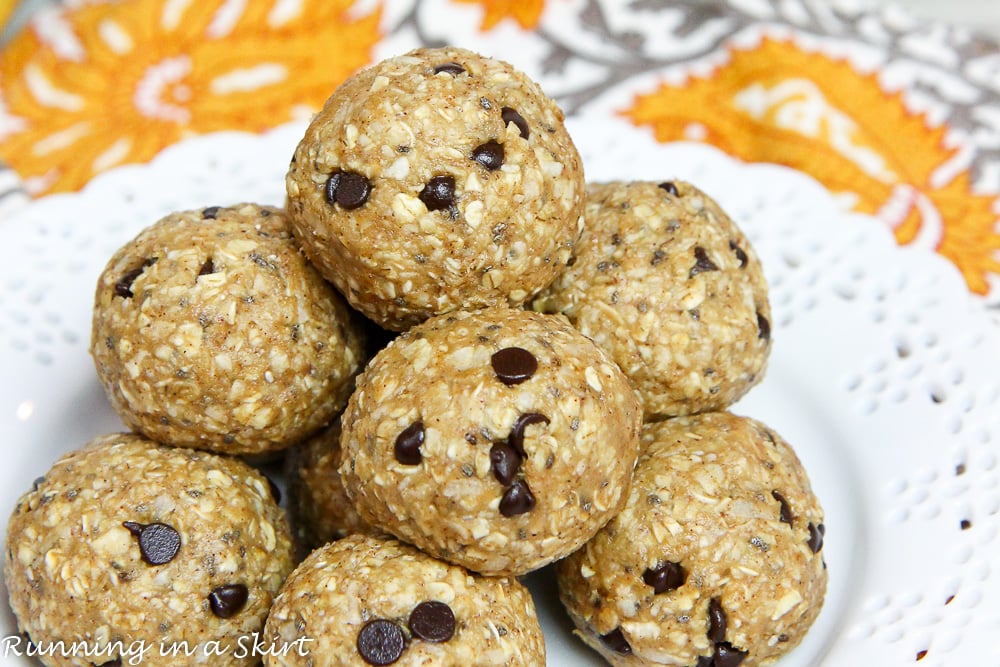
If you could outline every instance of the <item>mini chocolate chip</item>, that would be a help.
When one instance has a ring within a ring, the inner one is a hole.
[[[491,356],[491,364],[498,379],[508,386],[519,384],[531,378],[537,370],[538,363],[533,354],[523,348],[515,347],[510,347],[499,350]]]
[[[779,643],[783,643],[788,642],[790,638],[787,634],[782,633],[778,636],[777,640]]]
[[[921,649],[923,650],[918,651],[916,655],[916,661],[920,661],[924,659],[926,656],[928,652],[926,649]]]
[[[713,667],[713,660],[714,656],[700,656],[695,666],[696,667]]]
[[[655,595],[677,589],[684,584],[686,577],[686,573],[683,567],[679,563],[668,561],[659,565],[655,568],[648,568],[643,575],[643,582],[652,587]]]
[[[141,557],[147,563],[151,565],[160,565],[167,564],[175,558],[181,546],[180,536],[174,527],[161,523],[154,523],[146,525],[126,520],[122,525],[138,538]]]
[[[95,663],[90,663],[95,667],[121,667],[122,663],[121,658],[116,658],[109,661],[107,661],[98,665]]]
[[[807,544],[810,549],[814,554],[819,552],[823,546],[823,541],[825,530],[825,526],[820,523],[818,527],[811,522],[808,525],[809,538]]]
[[[765,340],[769,340],[771,331],[770,324],[768,320],[758,311],[756,314],[759,333],[758,334],[758,338]]]
[[[397,436],[395,443],[394,450],[396,460],[405,465],[418,465],[422,459],[420,448],[424,441],[425,435],[423,422],[419,420],[414,422]]]
[[[499,508],[502,515],[509,518],[518,515],[531,511],[536,506],[536,501],[526,482],[520,479],[513,482],[505,491],[501,499]]]
[[[202,215],[203,219],[216,219],[221,207],[218,206],[210,206],[202,210]]]
[[[713,659],[712,663],[713,667],[738,667],[748,655],[748,652],[735,648],[730,642],[720,642],[715,645]]]
[[[704,248],[699,246],[694,249],[694,255],[696,259],[696,263],[691,269],[689,273],[689,278],[692,278],[700,273],[718,270],[718,266],[708,257],[707,252]]]
[[[453,611],[446,603],[438,601],[427,601],[419,604],[410,614],[408,626],[412,635],[426,641],[435,642],[444,642],[449,640],[454,634],[456,623]]]
[[[43,476],[39,476],[33,481],[32,490],[37,490],[39,486],[43,483],[44,483],[46,478]]]
[[[401,657],[405,648],[405,637],[401,628],[394,622],[384,619],[374,619],[369,621],[363,626],[358,634],[356,645],[358,652],[364,661],[372,665],[382,666],[394,663]]]
[[[328,179],[326,185],[325,194],[327,202],[332,205],[335,203],[347,210],[353,210],[365,204],[371,192],[371,183],[364,175],[354,172],[338,170],[332,173]]]
[[[526,140],[530,137],[530,130],[528,125],[524,118],[514,109],[510,107],[503,107],[501,111],[501,117],[505,125],[509,125],[510,123],[514,123],[518,129],[521,137]]]
[[[713,642],[722,642],[725,638],[727,626],[727,617],[719,598],[711,598],[708,607],[708,617],[709,625],[707,633],[708,639]]]
[[[212,258],[208,258],[203,264],[200,269],[198,275],[202,276],[215,273],[215,269],[214,264]]]
[[[516,419],[514,424],[508,437],[508,445],[514,449],[522,457],[527,457],[524,447],[524,430],[530,425],[540,423],[549,424],[551,420],[541,413],[526,413],[521,415]]]
[[[517,451],[512,447],[503,443],[496,443],[491,447],[490,456],[492,470],[495,477],[499,482],[505,486],[510,485],[513,481],[522,463],[521,457]]]
[[[433,69],[435,74],[444,72],[456,77],[466,71],[461,65],[455,62],[448,62],[437,66]]]
[[[476,147],[472,153],[472,159],[485,168],[490,171],[494,171],[498,169],[503,165],[504,159],[504,145],[492,140]]]
[[[963,530],[967,530],[972,527],[971,526],[971,522],[967,519],[962,519],[960,522],[960,528]]]
[[[793,523],[793,516],[789,505],[781,493],[776,490],[773,490],[771,496],[780,503],[780,511],[779,515],[780,521],[790,525]]]
[[[731,240],[730,239],[729,244],[730,249],[733,251],[739,262],[739,268],[745,268],[748,261],[748,257],[746,253],[739,247],[735,241]]]
[[[156,259],[145,259],[140,266],[126,272],[116,283],[114,287],[114,295],[124,298],[133,298],[132,286],[134,282],[143,271],[149,266],[155,263]]]
[[[670,181],[665,181],[667,182],[662,182],[657,186],[673,196],[679,196],[679,192],[675,184]]]
[[[429,211],[434,211],[447,209],[454,205],[455,201],[455,179],[451,176],[444,175],[432,177],[418,195]]]
[[[619,627],[606,634],[600,636],[600,639],[603,644],[614,652],[625,655],[632,653],[632,648],[624,636],[620,627]]]
[[[249,594],[248,588],[242,584],[227,584],[213,589],[208,597],[211,609],[214,615],[220,618],[230,618],[242,610],[248,600]]]

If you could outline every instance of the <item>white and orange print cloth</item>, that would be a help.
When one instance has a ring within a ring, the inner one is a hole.
[[[838,197],[844,207],[871,215],[893,229],[899,244],[917,244],[936,250],[960,270],[970,290],[987,305],[1000,303],[1000,56],[997,45],[953,27],[916,22],[894,10],[867,14],[824,0],[634,0],[628,3],[583,0],[66,0],[62,9],[43,12],[0,52],[0,157],[19,177],[19,185],[32,196],[77,190],[101,172],[120,165],[146,162],[167,146],[192,135],[225,130],[260,131],[313,113],[348,74],[372,61],[422,45],[455,44],[510,61],[540,82],[569,114],[610,115],[650,129],[656,141],[706,141],[743,160],[781,163],[812,175]]]

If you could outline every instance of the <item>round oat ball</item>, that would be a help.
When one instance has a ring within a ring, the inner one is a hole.
[[[535,667],[546,664],[544,643],[531,595],[514,577],[483,577],[435,559],[410,546],[389,538],[353,535],[315,550],[288,578],[267,620],[263,644],[279,649],[265,656],[264,665],[315,667],[387,665],[453,667]]]
[[[457,48],[420,49],[375,64],[342,83],[313,120],[296,150],[286,179],[289,207],[294,229],[307,255],[353,306],[385,328],[401,331],[436,314],[462,309],[521,304],[551,282],[565,266],[580,231],[584,190],[582,161],[564,125],[562,112],[534,81],[506,63]]]
[[[239,639],[261,630],[275,595],[294,566],[289,528],[266,479],[242,462],[196,450],[164,447],[133,434],[111,434],[61,458],[18,502],[10,519],[6,541],[4,577],[19,629],[41,648],[61,640],[68,646],[81,641],[90,653],[86,661],[56,652],[40,659],[49,666],[134,664],[143,649],[142,664],[175,667],[203,664],[252,667],[260,659],[241,655]],[[213,647],[228,651],[216,657]]]
[[[675,665],[753,666],[769,664],[799,643],[821,610],[828,579],[821,552],[825,530],[822,511],[797,456],[785,441],[759,422],[720,411],[648,424],[643,427],[643,448],[626,508],[582,549],[556,565],[560,595],[582,638],[616,667]]]
[[[298,248],[282,210],[248,203],[226,208],[215,207],[171,214],[149,227],[114,254],[99,279],[95,298],[91,350],[101,380],[114,408],[129,427],[161,443],[233,454],[259,454],[280,450],[310,435],[328,422],[343,408],[365,355],[360,327],[339,294],[308,264]]]
[[[743,232],[713,200],[691,184],[678,182],[617,182],[589,185],[585,210],[586,227],[576,250],[576,261],[533,303],[536,310],[562,313],[613,358],[635,387],[643,402],[646,421],[723,409],[735,402],[762,378],[770,348],[770,313],[766,282],[757,256]]]
[[[340,476],[341,450],[339,442],[341,434],[339,419],[330,426],[308,440],[289,449],[285,458],[285,479],[293,531],[300,547],[309,551],[329,542],[357,533],[377,535],[383,533],[364,522],[358,514],[345,491]]]
[[[577,549],[620,510],[626,498],[638,450],[641,413],[636,396],[619,370],[596,346],[561,317],[505,308],[440,315],[404,333],[375,357],[366,368],[342,418],[342,480],[363,519],[436,556],[484,574],[519,575],[538,568]]]

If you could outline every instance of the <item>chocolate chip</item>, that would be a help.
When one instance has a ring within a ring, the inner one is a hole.
[[[510,485],[513,481],[521,465],[522,461],[521,457],[517,451],[512,447],[503,443],[494,443],[490,451],[490,457],[492,470],[495,477],[499,482],[505,486]]]
[[[434,73],[436,74],[444,72],[454,76],[458,76],[466,71],[464,67],[455,62],[448,62],[443,64],[439,65],[434,68]]]
[[[960,528],[963,530],[967,530],[972,527],[970,526],[972,525],[970,520],[966,519],[962,519],[960,522]]]
[[[810,522],[808,525],[809,537],[807,544],[812,552],[814,554],[819,552],[823,546],[823,540],[825,532],[825,527],[822,523],[817,526]]]
[[[770,339],[771,329],[769,321],[758,311],[756,314],[759,333],[757,337],[766,341]]]
[[[435,176],[430,179],[419,194],[419,198],[425,205],[429,211],[433,211],[447,209],[453,206],[455,202],[455,179],[451,176]]]
[[[248,600],[249,592],[246,586],[242,584],[227,584],[213,589],[208,597],[213,614],[220,618],[230,618],[242,610]]]
[[[41,484],[44,483],[46,478],[43,476],[39,476],[33,481],[32,488],[33,491],[38,489]]]
[[[536,501],[526,482],[520,479],[515,481],[507,488],[502,497],[500,503],[499,508],[502,515],[509,518],[518,515],[531,511],[536,506]]]
[[[221,207],[218,206],[210,206],[202,210],[202,215],[203,219],[216,219]]]
[[[528,125],[524,118],[514,109],[510,107],[503,107],[501,110],[501,116],[505,125],[509,125],[510,123],[514,123],[518,129],[521,137],[526,140],[530,137],[530,130]]]
[[[779,517],[780,521],[790,525],[793,523],[793,516],[789,505],[783,495],[776,490],[773,490],[771,496],[780,503],[780,510]]]
[[[419,420],[414,422],[397,436],[395,443],[394,450],[396,460],[405,465],[418,465],[422,459],[420,448],[424,441],[425,435],[423,422]]]
[[[540,423],[549,424],[551,420],[541,413],[526,413],[521,415],[516,419],[514,424],[508,437],[508,445],[523,457],[527,457],[524,447],[524,430],[530,425]]]
[[[643,582],[652,587],[655,595],[677,589],[684,584],[686,577],[686,573],[683,567],[678,563],[668,561],[659,565],[655,568],[648,568],[643,575]]]
[[[397,661],[401,657],[405,647],[405,637],[401,628],[394,622],[384,619],[374,619],[367,622],[362,628],[358,634],[356,645],[358,652],[363,660],[369,664],[378,666],[389,665]]]
[[[696,261],[695,265],[691,269],[689,273],[689,278],[692,278],[700,273],[718,270],[718,266],[709,258],[705,249],[699,246],[694,249],[694,254]]]
[[[121,667],[122,663],[121,658],[116,658],[109,661],[107,661],[98,665],[95,663],[90,663],[95,667]]]
[[[141,557],[147,563],[151,565],[160,565],[167,564],[175,558],[181,546],[181,540],[177,531],[171,526],[161,523],[154,523],[146,525],[126,520],[122,525],[138,538]]]
[[[679,196],[679,192],[675,184],[670,181],[665,181],[667,182],[662,182],[657,186],[673,196]]]
[[[713,660],[714,656],[700,656],[695,666],[696,667],[713,667]]]
[[[476,147],[472,153],[472,159],[485,168],[490,171],[494,171],[498,169],[503,165],[504,159],[504,149],[503,145],[491,140]]]
[[[619,627],[604,635],[599,636],[601,641],[608,648],[617,653],[625,655],[632,653],[632,648],[624,636],[620,627]]]
[[[519,384],[531,378],[537,370],[538,364],[533,354],[528,351],[518,347],[509,347],[500,350],[492,355],[491,364],[499,380],[508,386]]]
[[[725,638],[727,626],[727,619],[726,614],[718,598],[712,598],[709,603],[708,608],[708,617],[709,625],[707,633],[708,639],[713,642],[722,642]]]
[[[198,275],[202,276],[210,274],[215,273],[215,269],[214,264],[212,258],[208,258],[203,264],[200,269]]]
[[[731,240],[729,242],[729,246],[736,256],[739,262],[739,268],[745,268],[748,261],[748,257],[746,253],[739,247],[735,241]]]
[[[716,643],[712,663],[713,667],[738,667],[748,655],[748,652],[735,648],[728,642]]]
[[[343,171],[332,172],[326,183],[325,194],[327,202],[332,205],[336,204],[347,210],[353,210],[365,204],[371,192],[371,182],[363,175],[355,172]]]
[[[156,259],[145,259],[140,266],[130,270],[123,275],[116,283],[114,287],[114,295],[124,298],[133,298],[132,286],[137,277],[142,274],[145,268],[155,263]]]
[[[449,640],[454,634],[456,623],[453,611],[446,603],[438,601],[427,601],[419,604],[410,614],[408,626],[412,635],[426,641],[435,642],[444,642]]]

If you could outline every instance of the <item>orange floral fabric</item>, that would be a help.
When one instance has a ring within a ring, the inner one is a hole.
[[[351,0],[302,0],[292,3],[221,0],[131,0],[127,2],[87,5],[66,14],[74,42],[57,46],[32,30],[23,31],[0,55],[0,95],[10,118],[5,136],[0,136],[0,156],[20,174],[33,195],[78,189],[99,172],[118,165],[148,161],[163,148],[191,135],[223,130],[261,131],[316,110],[343,79],[372,59],[372,49],[380,39],[378,11],[359,16],[347,13]]]
[[[780,163],[810,174],[861,212],[876,215],[893,228],[898,242],[905,245],[922,236],[961,270],[971,290],[982,295],[988,291],[987,275],[1000,273],[1000,264],[994,255],[1000,248],[1000,235],[995,230],[997,216],[992,209],[995,197],[973,193],[968,170],[962,170],[941,182],[934,174],[957,153],[944,143],[945,127],[931,128],[925,118],[908,111],[900,92],[885,92],[874,74],[861,73],[845,61],[805,51],[789,41],[765,40],[753,50],[731,50],[729,60],[706,77],[688,80],[683,86],[663,85],[653,92],[639,95],[623,114],[637,125],[651,125],[659,142],[698,138],[744,160]]]
[[[545,6],[545,0],[455,0],[460,3],[481,5],[484,13],[480,29],[487,32],[506,19],[514,19],[522,28],[527,29],[535,28],[538,24]]]

